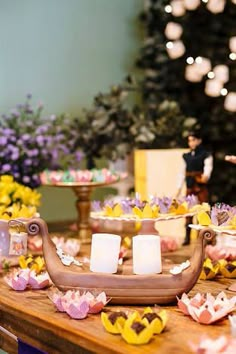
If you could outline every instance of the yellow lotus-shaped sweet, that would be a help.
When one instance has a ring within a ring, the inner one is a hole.
[[[236,261],[227,262],[226,260],[220,260],[219,262],[219,266],[220,272],[224,277],[229,278],[236,278]]]
[[[152,327],[154,335],[155,334],[159,334],[162,332],[166,325],[167,321],[167,312],[164,310],[153,310],[149,307],[147,307],[144,311],[142,317],[143,321],[144,321]]]
[[[111,206],[107,205],[105,207],[105,215],[111,217],[120,217],[123,213],[123,211],[120,205],[121,204],[117,204],[112,208]]]
[[[200,211],[197,215],[197,219],[199,224],[204,226],[208,226],[212,223],[211,220],[211,219],[207,212],[203,211],[201,213]]]
[[[101,313],[101,320],[103,325],[107,332],[114,334],[120,334],[125,322],[126,321],[128,317],[125,312],[121,311],[115,311],[108,314],[104,312]]]
[[[175,209],[175,214],[178,215],[182,215],[188,213],[188,206],[186,202],[183,203],[177,206],[176,211]]]
[[[140,315],[136,312],[134,312],[134,313],[130,315],[128,319],[125,321],[124,326],[123,328],[120,328],[122,338],[128,343],[137,345],[146,344],[150,341],[153,336],[153,330],[152,326],[145,321],[141,319],[140,320]]]
[[[232,229],[236,229],[236,216],[235,216],[231,219],[230,224],[231,228],[232,226]]]
[[[209,280],[215,278],[219,271],[219,263],[213,264],[210,258],[207,258],[204,262],[202,270],[199,278],[202,280]]]
[[[156,206],[151,207],[150,204],[146,204],[142,210],[136,206],[132,209],[134,214],[139,218],[143,219],[144,218],[157,218],[158,216],[159,210],[160,209]]]

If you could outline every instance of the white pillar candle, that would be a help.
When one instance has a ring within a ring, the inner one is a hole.
[[[90,269],[92,272],[113,273],[117,273],[119,254],[120,250],[121,238],[119,235],[104,233],[98,233],[92,235],[91,253],[90,262]]]
[[[133,237],[133,272],[136,274],[144,274],[161,273],[162,270],[161,255],[160,236],[154,235],[139,235]]]

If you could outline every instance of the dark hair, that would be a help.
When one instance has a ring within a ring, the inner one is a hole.
[[[193,137],[197,138],[198,139],[202,139],[202,135],[200,131],[198,130],[194,130],[196,131],[190,131],[187,136],[188,137],[192,136]]]

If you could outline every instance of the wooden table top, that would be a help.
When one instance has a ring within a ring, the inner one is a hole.
[[[126,344],[120,335],[113,335],[106,332],[102,325],[100,318],[100,314],[94,315],[89,315],[85,320],[71,320],[67,314],[57,312],[53,304],[47,295],[47,290],[41,290],[17,292],[9,288],[1,278],[0,280],[0,325],[6,328],[26,342],[39,348],[51,354],[63,353],[67,354],[92,352],[104,354],[109,353],[143,353],[151,354],[153,353],[166,354],[191,353],[189,342],[198,343],[202,335],[206,334],[212,338],[216,338],[221,335],[230,335],[230,326],[227,318],[212,325],[202,325],[194,321],[189,317],[182,314],[175,305],[162,307],[167,310],[169,318],[166,328],[162,334],[154,336],[154,338],[148,345],[136,346]],[[226,289],[234,280],[219,277],[217,281],[199,281],[189,295],[193,296],[197,292],[211,292],[214,296],[223,290],[231,297],[236,294],[226,290]],[[10,353],[17,353],[17,344],[6,336],[0,333],[0,347]],[[118,310],[136,309],[140,310],[144,307],[116,306],[106,306],[107,309]],[[191,247],[184,247],[174,254],[177,257],[187,256],[191,251]]]

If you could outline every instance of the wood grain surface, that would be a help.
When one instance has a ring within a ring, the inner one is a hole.
[[[226,318],[212,325],[202,325],[194,321],[189,317],[182,314],[174,304],[170,306],[161,306],[167,310],[169,318],[165,331],[160,335],[156,335],[149,344],[141,346],[134,346],[126,344],[119,335],[113,335],[106,332],[103,327],[100,318],[100,314],[94,315],[89,315],[85,320],[71,320],[67,314],[57,312],[54,306],[47,295],[47,290],[41,290],[18,292],[10,289],[1,278],[0,280],[0,325],[4,327],[25,341],[51,354],[56,354],[60,353],[67,354],[87,353],[91,352],[104,354],[109,353],[129,353],[166,354],[191,353],[189,342],[198,343],[202,335],[207,335],[212,338],[216,338],[220,335],[230,335],[230,329],[229,320]],[[198,281],[194,288],[190,293],[191,296],[198,292],[211,292],[214,296],[223,290],[231,297],[236,294],[225,290],[229,285],[236,281],[224,278],[218,278],[217,281]],[[180,262],[191,255],[192,246],[181,249],[174,253],[165,255],[166,262]],[[10,353],[17,353],[17,346],[15,342],[4,335],[0,332],[0,347]],[[136,309],[141,310],[145,307],[117,306],[107,306],[106,310],[119,310]],[[82,253],[86,254],[89,249],[84,249]]]

